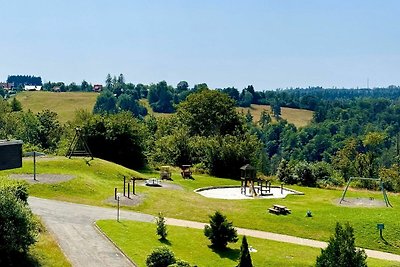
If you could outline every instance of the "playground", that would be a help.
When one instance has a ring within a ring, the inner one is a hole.
[[[136,177],[142,179],[136,181],[135,194],[129,202],[133,204],[125,206],[122,202],[122,208],[139,212],[156,215],[161,211],[167,216],[172,218],[205,222],[209,220],[208,215],[217,210],[221,210],[238,227],[248,228],[325,241],[329,239],[336,222],[348,222],[353,226],[358,246],[400,254],[400,241],[398,237],[398,230],[400,226],[400,200],[397,194],[388,193],[388,198],[393,207],[356,205],[352,206],[347,205],[347,201],[358,198],[370,201],[383,201],[382,191],[349,189],[341,205],[337,204],[343,193],[343,188],[333,189],[325,189],[305,187],[293,185],[284,185],[285,188],[305,193],[302,195],[287,193],[284,198],[265,198],[259,195],[255,196],[249,193],[251,183],[247,183],[246,194],[241,193],[241,180],[218,178],[205,174],[193,174],[194,180],[182,178],[180,170],[172,170],[171,180],[161,180],[161,187],[146,186],[145,181],[151,178],[160,178],[160,172],[151,170],[137,172],[109,162],[95,158],[89,165],[81,158],[55,157],[51,159],[37,159],[37,177],[39,181],[44,174],[68,175],[75,178],[53,184],[41,183],[32,183],[29,187],[30,195],[45,198],[99,206],[117,207],[117,203],[114,198],[114,188],[118,188],[118,193],[123,193],[123,177]],[[193,191],[200,188],[217,187],[222,188],[233,185],[244,199],[239,201],[228,199],[211,198],[205,197]],[[24,158],[22,168],[2,172],[3,176],[25,175],[33,172],[33,158]],[[286,206],[292,213],[288,216],[277,216],[267,211],[274,205]],[[383,235],[387,243],[380,239],[379,232],[376,228],[376,223],[384,223],[385,227]],[[274,194],[274,187],[280,188],[280,183],[272,181],[270,193]],[[305,217],[308,210],[312,211],[312,217]],[[254,182],[254,190],[257,194],[258,183]],[[132,194],[132,182],[130,188]],[[128,189],[126,184],[126,194]]]

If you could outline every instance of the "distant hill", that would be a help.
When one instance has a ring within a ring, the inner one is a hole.
[[[77,109],[84,109],[92,112],[98,93],[88,92],[62,92],[58,93],[54,92],[36,91],[33,92],[22,92],[17,94],[16,97],[21,103],[25,111],[30,110],[35,113],[48,109],[57,113],[60,122],[63,123],[73,119]],[[282,118],[293,124],[297,127],[302,127],[307,125],[312,120],[313,112],[308,110],[282,107],[281,111],[282,115]],[[255,122],[259,121],[262,110],[265,110],[272,115],[270,106],[266,105],[260,105],[252,104],[250,108],[237,108],[238,112],[244,112],[245,115],[249,109]],[[140,103],[148,109],[148,113],[157,117],[168,116],[171,114],[153,112],[147,100],[148,99],[141,99]]]
[[[310,123],[313,117],[313,111],[303,109],[299,109],[282,107],[281,110],[281,117],[289,122],[294,124],[297,128],[306,126]],[[250,108],[245,108],[239,107],[237,108],[238,112],[243,112],[245,115],[249,109],[253,117],[253,122],[259,122],[262,110],[266,110],[270,115],[273,120],[274,120],[271,109],[270,105],[260,105],[252,104]]]
[[[21,103],[24,111],[30,110],[34,113],[37,113],[45,109],[48,109],[57,113],[59,121],[63,123],[74,119],[75,111],[79,109],[84,109],[92,112],[98,93],[88,92],[55,92],[35,91],[33,92],[22,92],[17,94],[16,97]]]

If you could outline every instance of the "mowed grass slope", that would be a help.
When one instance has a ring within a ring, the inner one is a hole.
[[[166,241],[160,241],[155,233],[156,225],[152,223],[125,221],[118,222],[109,220],[96,221],[96,223],[104,233],[116,243],[119,248],[139,266],[146,266],[145,262],[146,258],[154,248],[161,246],[167,246],[172,250],[177,258],[187,261],[193,265],[205,267],[210,266],[229,267],[237,265],[240,252],[241,236],[237,243],[230,243],[225,250],[216,251],[209,247],[210,242],[204,235],[202,230],[188,228],[175,226],[167,226],[168,235]],[[317,257],[320,253],[320,249],[280,242],[250,237],[247,237],[249,246],[251,246],[258,251],[251,254],[252,262],[254,266],[313,266]],[[378,260],[369,258],[368,261],[369,266],[395,266],[396,262]]]
[[[98,93],[90,92],[56,92],[34,91],[28,92],[21,92],[16,95],[16,99],[21,102],[24,111],[30,110],[34,113],[37,113],[45,109],[48,109],[57,113],[59,121],[63,123],[74,119],[75,111],[79,109],[83,109],[90,112],[92,111],[98,95]]]
[[[238,200],[209,199],[192,191],[196,188],[219,185],[239,185],[240,181],[195,174],[195,180],[183,180],[178,172],[173,173],[174,184],[180,186],[180,190],[174,189],[137,186],[136,190],[137,194],[143,197],[143,202],[137,206],[124,208],[155,215],[161,212],[167,217],[204,222],[208,222],[208,215],[220,210],[238,227],[268,231],[319,240],[327,241],[335,226],[336,222],[348,222],[354,227],[357,244],[362,247],[386,251],[400,254],[400,241],[399,237],[400,221],[400,198],[398,194],[388,194],[393,208],[380,207],[376,208],[339,206],[337,203],[343,190],[331,190],[293,186],[291,188],[305,193],[305,195],[290,195],[284,199],[260,199]],[[123,186],[123,175],[141,177],[158,177],[158,172],[139,173],[103,160],[96,159],[86,164],[85,160],[78,158],[69,159],[62,157],[54,158],[38,158],[37,163],[37,173],[54,173],[75,175],[76,179],[56,184],[35,184],[30,186],[30,194],[34,196],[102,206],[115,205],[104,203],[106,199],[113,196],[113,190],[116,186],[121,193]],[[0,172],[0,176],[15,173],[32,173],[33,169],[32,158],[26,158],[23,163],[23,168]],[[275,204],[285,205],[292,210],[292,214],[285,216],[279,216],[268,213],[267,209]],[[357,191],[350,191],[347,196],[381,199],[383,195],[379,192]],[[380,239],[376,226],[377,223],[385,223],[384,236],[387,242]],[[312,210],[313,218],[306,217],[307,210]]]
[[[281,107],[281,117],[289,122],[294,124],[297,128],[306,126],[310,123],[313,117],[313,111],[302,109],[297,109],[285,107]],[[271,107],[268,105],[260,105],[252,104],[249,108],[245,108],[241,107],[237,108],[238,112],[242,112],[246,115],[249,110],[252,115],[254,123],[260,121],[261,114],[264,109],[271,117],[275,122],[275,118],[273,117]]]

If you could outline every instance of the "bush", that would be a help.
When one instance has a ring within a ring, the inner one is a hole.
[[[336,223],[335,234],[330,238],[327,249],[321,249],[321,255],[317,257],[316,262],[316,267],[362,267],[367,266],[366,261],[367,256],[365,255],[365,251],[361,249],[356,249],[355,244],[355,240],[353,232],[353,228],[347,223],[343,228],[340,223]]]
[[[146,266],[151,267],[166,267],[177,262],[176,261],[174,254],[169,248],[165,247],[158,247],[153,250],[151,254],[147,256],[146,262]]]
[[[19,181],[8,179],[3,179],[0,179],[0,195],[4,194],[9,193],[26,204],[27,203],[28,195],[28,187],[26,182],[24,181]]]
[[[18,256],[19,253],[27,253],[29,246],[35,243],[38,231],[38,227],[28,206],[14,195],[9,192],[3,191],[0,195],[0,263],[9,261]]]
[[[316,177],[315,177],[313,172],[312,167],[309,163],[305,162],[299,162],[295,167],[295,171],[294,169],[295,174],[295,178],[296,177],[299,184],[307,186],[315,186],[316,184]]]
[[[226,217],[218,211],[216,211],[215,214],[210,216],[210,225],[206,225],[204,229],[204,233],[207,238],[211,241],[212,245],[216,248],[225,248],[228,242],[234,243],[238,241],[237,232],[233,226],[232,222],[228,222]]]

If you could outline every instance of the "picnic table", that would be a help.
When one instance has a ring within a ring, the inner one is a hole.
[[[278,215],[282,214],[284,215],[292,213],[290,212],[292,211],[285,206],[274,204],[276,205],[272,205],[274,206],[268,209],[270,213],[273,213]]]

